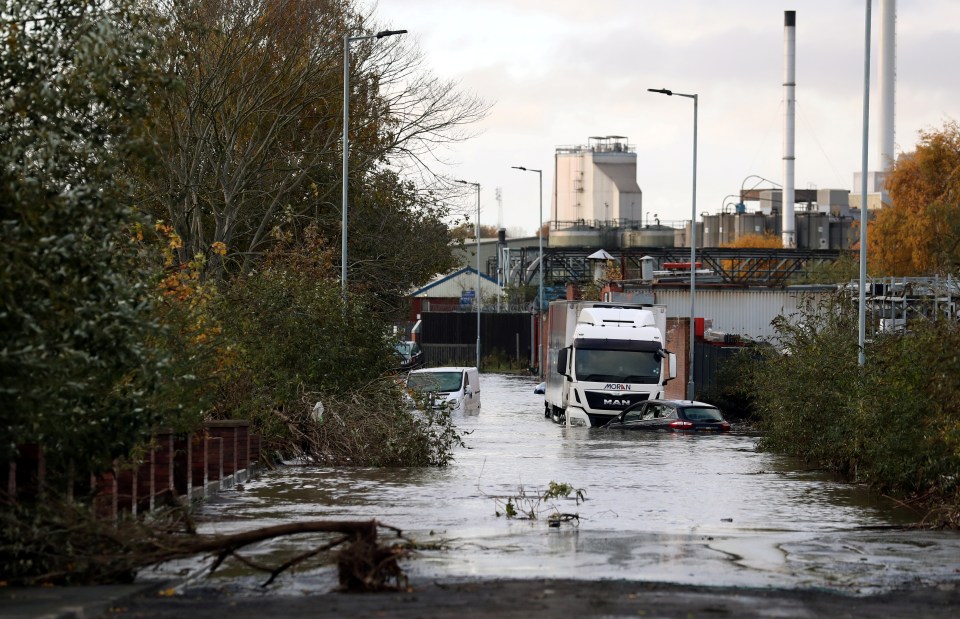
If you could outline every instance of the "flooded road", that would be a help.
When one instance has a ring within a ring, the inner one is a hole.
[[[527,377],[482,374],[480,414],[456,419],[468,448],[457,450],[455,463],[444,469],[340,469],[296,466],[269,472],[201,508],[202,532],[225,532],[310,519],[376,519],[402,529],[407,536],[428,547],[403,564],[412,581],[539,577],[589,579],[626,579],[676,583],[762,587],[822,587],[853,593],[874,593],[901,586],[960,580],[960,536],[954,533],[896,530],[911,518],[855,486],[836,483],[820,473],[804,470],[796,461],[755,451],[755,435],[684,436],[563,428],[543,418],[543,396],[532,394],[536,381]],[[502,515],[507,497],[542,493],[552,481],[583,490],[587,501],[522,499],[515,504],[538,512],[538,520],[508,519]],[[327,590],[336,583],[332,568],[284,575],[274,586],[288,592]],[[257,552],[278,555],[306,545],[305,540],[275,540]],[[549,527],[546,518],[554,512],[576,514],[580,520]],[[252,586],[263,579],[228,570],[221,575]]]

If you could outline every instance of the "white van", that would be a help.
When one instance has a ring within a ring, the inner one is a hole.
[[[407,388],[423,395],[433,396],[434,406],[438,407],[448,405],[452,413],[475,414],[479,413],[480,405],[480,392],[479,373],[477,367],[437,367],[411,371],[407,378]]]

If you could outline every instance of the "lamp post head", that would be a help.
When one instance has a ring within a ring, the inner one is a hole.
[[[694,100],[695,109],[697,102],[698,98],[698,94],[693,94],[681,93],[675,92],[669,89],[661,88],[663,89],[655,89],[649,88],[648,91],[654,93],[660,94],[664,94],[668,96],[677,96],[687,98]]]
[[[375,35],[377,39],[384,38],[382,37],[405,34],[409,31],[405,30],[384,30],[379,32]]]

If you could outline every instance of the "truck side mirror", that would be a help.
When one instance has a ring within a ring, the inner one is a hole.
[[[675,353],[668,353],[669,373],[669,380],[677,378],[677,358]]]
[[[568,348],[564,348],[558,351],[557,362],[557,369],[558,373],[565,377],[569,377],[569,373],[567,372],[568,354]]]

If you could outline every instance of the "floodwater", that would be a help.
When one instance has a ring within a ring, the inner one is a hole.
[[[756,436],[739,432],[698,437],[559,427],[543,417],[543,396],[533,394],[535,379],[483,373],[480,414],[455,419],[468,448],[457,450],[455,462],[443,469],[355,469],[297,466],[271,471],[201,507],[202,531],[226,533],[262,526],[313,519],[375,519],[401,529],[422,548],[403,564],[411,582],[495,578],[625,579],[709,585],[830,588],[850,593],[873,593],[899,587],[960,580],[960,534],[899,529],[914,517],[852,485],[839,483],[817,471],[805,470],[796,460],[755,451]],[[336,583],[333,568],[316,568],[283,575],[270,588],[287,593],[329,589]],[[318,541],[301,537],[275,540],[253,552],[274,558],[310,547]],[[585,499],[537,500],[552,481],[583,490]],[[254,589],[262,579],[235,568],[221,572],[236,587]],[[508,496],[520,511],[532,511],[537,519],[508,519],[503,514]],[[548,525],[551,512],[577,515],[556,528]],[[185,586],[201,583],[198,569]]]

